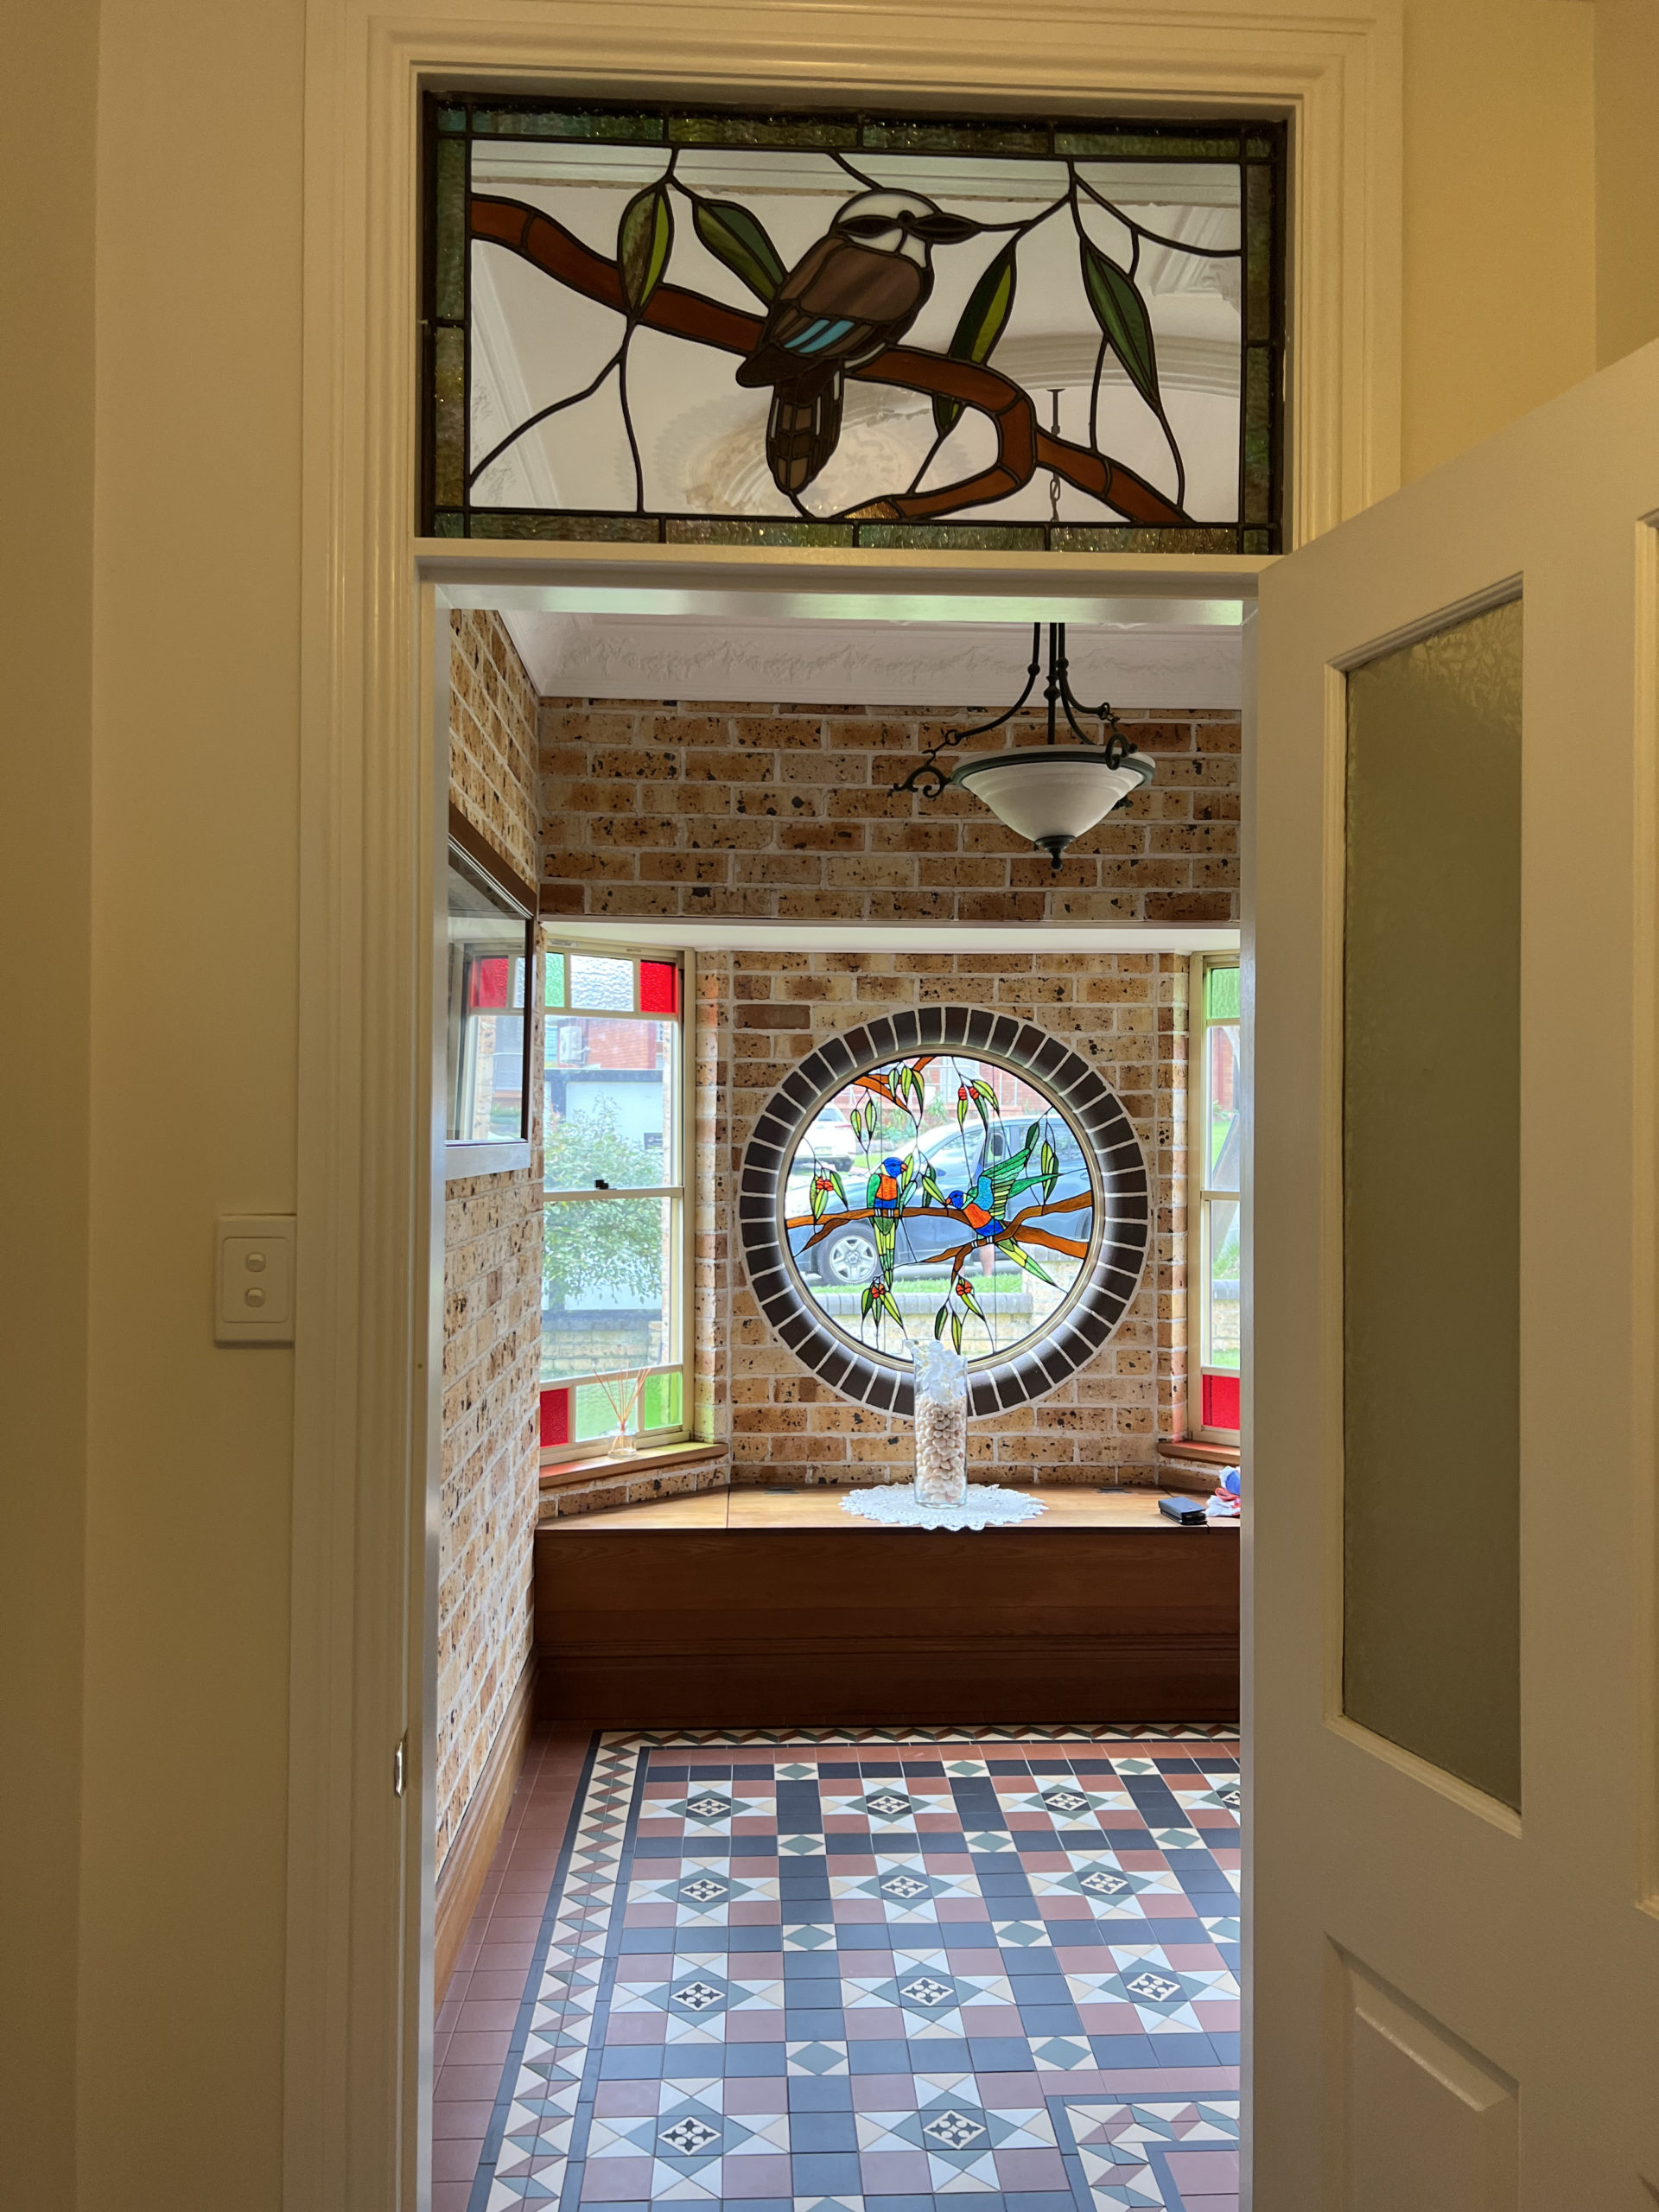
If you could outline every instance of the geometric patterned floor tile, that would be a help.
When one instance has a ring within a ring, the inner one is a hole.
[[[651,2212],[669,2206],[753,2212],[1225,2212],[1237,2188],[1237,1755],[1227,1729],[1009,1728],[611,1732],[597,1737],[556,1874],[534,1908],[541,1929],[468,2200],[468,2212],[545,2205],[563,2212]]]

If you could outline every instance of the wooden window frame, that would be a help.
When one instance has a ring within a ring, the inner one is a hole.
[[[651,1372],[680,1373],[682,1419],[674,1428],[642,1432],[636,1452],[611,1460],[601,1453],[598,1463],[624,1470],[657,1452],[695,1445],[696,1336],[693,1301],[695,1281],[696,1013],[696,954],[685,946],[594,940],[544,918],[538,931],[543,962],[550,952],[633,961],[672,962],[680,967],[679,1066],[674,1107],[677,1116],[677,1179],[647,1190],[614,1193],[619,1197],[664,1197],[677,1201],[679,1213],[674,1248],[677,1280],[671,1287],[670,1306],[677,1337],[677,1357],[658,1362]],[[576,1462],[594,1462],[597,1439],[572,1439],[562,1445],[540,1446],[540,1465],[545,1476]],[[596,1374],[538,1387],[538,1407],[543,1389],[573,1389],[605,1377]],[[545,1041],[537,1075],[545,1090]],[[574,1010],[543,1007],[543,1023],[548,1016]],[[565,1193],[561,1203],[583,1203],[581,1194]],[[635,1013],[614,1018],[642,1020],[658,1018]],[[548,1198],[543,1177],[543,1219]]]
[[[1186,1217],[1187,1230],[1187,1349],[1185,1389],[1185,1434],[1192,1442],[1238,1449],[1242,1431],[1205,1424],[1203,1418],[1203,1384],[1206,1370],[1210,1206],[1217,1198],[1242,1204],[1242,1191],[1211,1190],[1204,1179],[1207,1156],[1208,1068],[1205,978],[1211,970],[1241,964],[1238,952],[1198,952],[1189,962]],[[1230,1376],[1235,1371],[1217,1368],[1207,1370]]]

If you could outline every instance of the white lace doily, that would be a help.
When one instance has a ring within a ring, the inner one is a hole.
[[[957,1506],[934,1506],[918,1503],[914,1484],[869,1486],[849,1491],[842,1502],[843,1511],[886,1524],[962,1531],[1017,1523],[1037,1518],[1046,1510],[1043,1503],[1027,1493],[993,1484],[969,1483],[966,1502]]]

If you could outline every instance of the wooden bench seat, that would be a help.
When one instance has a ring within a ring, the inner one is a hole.
[[[536,1532],[535,1592],[538,1712],[546,1719],[585,1719],[613,1727],[1236,1719],[1238,1713],[1238,1542],[1235,1524],[1181,1529],[1159,1514],[1154,1491],[1039,1488],[1048,1512],[1035,1523],[962,1534],[881,1527],[842,1511],[842,1491],[817,1486],[779,1492],[743,1487],[547,1522]]]

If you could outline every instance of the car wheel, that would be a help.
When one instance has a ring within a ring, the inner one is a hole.
[[[822,1249],[819,1268],[821,1280],[837,1287],[860,1287],[869,1281],[877,1269],[877,1253],[874,1237],[860,1225],[853,1225],[832,1233]]]

